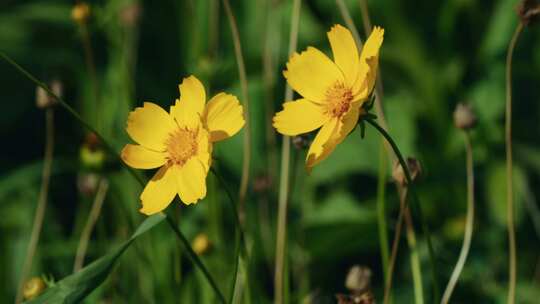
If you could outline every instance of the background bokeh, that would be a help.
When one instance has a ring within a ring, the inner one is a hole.
[[[384,90],[384,108],[392,135],[405,155],[419,158],[424,171],[417,188],[433,235],[441,283],[446,283],[456,261],[462,242],[466,201],[465,158],[462,134],[453,126],[452,113],[458,102],[467,102],[477,111],[478,123],[472,134],[475,161],[477,212],[471,252],[454,295],[455,303],[505,303],[507,288],[507,249],[504,150],[504,65],[507,45],[518,21],[515,0],[369,1],[371,21],[385,28],[385,39],[379,59]],[[96,68],[98,96],[93,95],[92,77],[87,67],[81,29],[70,17],[74,1],[24,1],[4,0],[0,2],[0,48],[43,81],[61,80],[66,101],[111,141],[116,151],[130,141],[124,129],[128,111],[148,100],[167,108],[178,95],[178,83],[192,73],[204,82],[209,95],[222,91],[241,95],[231,34],[221,1],[130,1],[126,0],[90,1],[92,13],[87,25]],[[383,281],[375,206],[379,162],[380,136],[368,126],[364,140],[356,129],[309,177],[303,169],[304,150],[293,150],[291,198],[288,216],[288,299],[297,304],[309,295],[321,303],[332,302],[336,293],[346,293],[344,283],[349,267],[359,263],[373,270],[372,285],[377,299],[381,302]],[[251,292],[260,303],[272,302],[280,139],[270,127],[271,116],[281,109],[285,82],[281,72],[286,64],[292,0],[231,1],[239,26],[248,77],[253,156],[247,203],[246,231],[253,249]],[[111,183],[90,244],[86,262],[100,257],[126,239],[145,216],[138,214],[140,186],[110,155],[102,163],[99,153],[88,147],[87,131],[59,106],[55,110],[55,148],[48,207],[31,275],[46,275],[58,280],[71,273],[78,241],[93,200],[92,189],[81,189],[80,183],[95,173]],[[0,62],[0,216],[0,298],[2,302],[14,299],[31,230],[40,184],[43,161],[45,112],[35,106],[35,86],[5,62]],[[518,303],[536,303],[540,297],[540,213],[536,197],[540,196],[540,29],[534,25],[524,30],[514,55],[514,165],[518,263]],[[137,240],[123,256],[105,283],[87,298],[88,303],[214,303],[214,296],[208,284],[185,256],[171,231],[162,224]],[[226,196],[212,175],[208,177],[208,196],[198,204],[187,207],[174,204],[169,208],[190,240],[204,232],[214,246],[202,258],[225,291],[230,287],[234,262],[234,225]],[[331,54],[325,32],[335,23],[345,24],[333,0],[307,0],[302,3],[298,42],[299,51],[311,45]],[[215,164],[235,194],[238,188],[242,161],[242,133],[216,146]],[[394,303],[413,303],[413,292],[407,243],[402,240],[394,280]],[[391,240],[399,205],[390,177],[391,167],[387,166],[386,206]],[[424,235],[417,229],[425,289],[430,292],[429,263]],[[364,40],[359,0],[345,1]]]

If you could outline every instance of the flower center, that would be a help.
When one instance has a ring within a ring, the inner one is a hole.
[[[175,132],[171,133],[166,143],[167,147],[167,163],[170,165],[174,164],[182,166],[192,157],[196,154],[197,149],[198,145],[196,140],[197,134],[197,130],[191,130],[187,128],[178,128]]]
[[[326,93],[327,109],[326,108],[327,113],[335,117],[340,117],[346,113],[349,109],[353,96],[351,90],[342,83],[336,82],[333,86],[328,89]]]

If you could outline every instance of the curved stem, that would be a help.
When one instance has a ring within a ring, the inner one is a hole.
[[[290,144],[290,138],[287,136],[283,136],[281,156],[280,181],[278,203],[278,211],[276,245],[275,267],[274,284],[274,303],[282,304],[284,300],[285,253],[286,243],[286,235],[287,223],[286,219],[289,189]],[[298,32],[301,4],[301,0],[295,0],[293,4],[293,9],[291,17],[291,23],[288,53],[290,57],[296,51]],[[292,100],[293,95],[292,88],[286,84],[285,95],[285,100]]]
[[[241,180],[239,192],[239,210],[241,223],[243,223],[245,219],[245,200],[248,186],[250,169],[251,147],[251,140],[250,119],[247,78],[245,66],[242,51],[239,33],[235,17],[230,6],[229,0],[223,0],[223,2],[228,19],[232,35],[239,75],[241,88],[244,101],[243,103],[245,124],[244,133],[243,151],[244,155],[243,160]]]
[[[431,240],[431,233],[422,212],[421,206],[411,177],[409,169],[397,145],[388,133],[374,120],[370,118],[366,118],[365,120],[376,129],[386,140],[391,146],[398,159],[400,164],[404,170],[405,175],[408,187],[411,192],[415,209],[420,220],[422,229],[427,241],[430,264],[431,264],[431,272],[434,289],[434,294],[435,302],[438,302],[439,296],[437,273],[434,250]],[[407,203],[408,199],[404,202]]]
[[[101,140],[105,148],[118,159],[124,168],[138,181],[141,186],[146,185],[143,180],[133,169],[123,162],[120,156],[104,137],[91,125],[84,120],[78,113],[61,98],[55,94],[42,82],[38,80],[31,74],[19,65],[4,53],[0,51],[0,57],[17,69],[22,74],[34,83],[45,90],[48,94],[56,99],[62,107],[68,111],[82,126],[95,133],[97,137]],[[195,265],[201,269],[205,275],[205,277],[213,287],[222,303],[226,303],[224,298],[209,273],[193,250],[185,237],[174,223],[169,215],[166,215],[167,222],[176,235],[181,241],[188,252],[188,255]]]
[[[381,141],[379,151],[379,167],[377,185],[377,218],[379,234],[379,243],[381,252],[381,256],[383,268],[384,281],[388,280],[388,265],[389,257],[388,240],[387,231],[388,231],[386,219],[385,193],[386,187],[386,171],[387,167],[386,163],[386,159],[383,151],[384,149],[383,141]]]
[[[506,60],[506,100],[505,123],[506,158],[506,173],[507,201],[508,240],[509,242],[509,288],[507,302],[509,304],[515,303],[516,271],[516,243],[515,238],[514,215],[513,192],[513,180],[512,173],[513,167],[512,160],[512,77],[512,58],[516,43],[523,29],[523,23],[520,22],[516,28],[509,45]]]
[[[217,295],[220,302],[225,304],[226,302],[225,298],[208,270],[191,247],[189,242],[178,228],[170,216],[166,215],[166,220],[171,228],[175,233],[180,240],[185,249],[187,250],[189,259],[203,272],[203,274]]]
[[[393,272],[397,255],[401,233],[404,217],[405,211],[404,204],[400,205],[400,210],[397,221],[396,228],[392,245],[391,254],[388,267],[388,274],[385,281],[384,293],[383,304],[388,304],[390,299],[390,293],[392,282]],[[407,189],[405,188],[400,194],[400,201],[406,201]]]
[[[466,153],[467,157],[466,165],[467,171],[467,210],[465,232],[462,248],[457,262],[450,279],[442,298],[441,303],[446,304],[450,302],[450,298],[458,280],[467,258],[471,244],[474,221],[474,180],[473,161],[472,146],[469,134],[464,131]]]
[[[102,179],[99,183],[93,203],[86,223],[81,235],[79,243],[76,254],[73,271],[74,273],[79,271],[83,266],[87,248],[89,240],[96,222],[99,217],[106,195],[109,185],[106,179]]]
[[[23,298],[23,288],[31,268],[33,260],[35,254],[41,231],[47,204],[47,200],[51,174],[54,148],[54,110],[50,107],[45,110],[46,126],[45,134],[46,140],[42,176],[42,182],[37,204],[30,240],[23,265],[15,302],[20,303]]]

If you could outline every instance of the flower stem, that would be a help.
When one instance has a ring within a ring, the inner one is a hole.
[[[393,271],[395,264],[399,243],[403,222],[405,210],[401,205],[396,225],[396,228],[392,245],[391,254],[388,267],[388,274],[385,279],[385,283],[383,300],[383,304],[388,304],[390,299],[390,292],[392,283]],[[403,189],[400,193],[400,199],[406,200],[407,193],[407,189]]]
[[[508,242],[509,240],[509,288],[507,302],[509,304],[515,303],[516,272],[516,244],[515,237],[514,214],[513,191],[513,179],[512,172],[513,168],[512,149],[512,58],[516,43],[523,29],[523,24],[521,21],[516,28],[508,47],[506,62],[506,100],[505,123],[506,158],[506,168],[507,206]]]
[[[376,129],[386,140],[391,146],[398,159],[400,164],[404,170],[405,175],[408,187],[411,192],[413,200],[413,206],[417,210],[417,214],[420,219],[422,229],[427,241],[430,264],[431,264],[431,272],[433,284],[434,297],[435,301],[433,302],[438,302],[439,296],[437,273],[434,250],[431,240],[431,234],[425,218],[423,216],[421,207],[410,173],[409,169],[397,145],[385,129],[380,126],[376,121],[370,118],[366,118],[365,120]],[[404,202],[407,203],[408,199]]]
[[[144,180],[132,168],[128,166],[122,161],[120,156],[104,137],[91,125],[87,122],[70,106],[61,98],[53,93],[48,87],[19,65],[4,53],[0,51],[0,57],[17,69],[17,70],[31,81],[45,90],[48,94],[56,99],[62,107],[68,111],[82,126],[95,133],[96,135],[101,141],[106,149],[119,160],[126,170],[138,181],[141,186],[145,185]],[[188,252],[188,255],[192,262],[204,273],[205,277],[212,286],[222,303],[226,303],[225,299],[207,270],[193,250],[185,237],[175,224],[170,216],[166,215],[167,222],[176,235],[181,241]]]
[[[379,240],[381,252],[381,256],[383,268],[383,272],[385,283],[388,276],[388,268],[389,252],[388,243],[386,215],[385,197],[386,179],[386,159],[383,150],[384,146],[382,141],[380,145],[379,158],[379,166],[377,186],[377,216],[379,235]]]
[[[75,273],[79,271],[82,267],[84,263],[84,260],[89,240],[96,222],[99,217],[106,195],[109,185],[108,181],[104,178],[100,180],[92,206],[86,223],[81,235],[79,243],[76,254],[73,271]]]
[[[442,298],[441,303],[445,304],[449,303],[453,291],[456,285],[465,263],[470,249],[473,229],[474,221],[474,180],[473,161],[472,146],[469,134],[464,132],[466,154],[467,156],[466,164],[467,172],[467,210],[465,232],[462,248],[457,262],[450,279]]]
[[[280,304],[284,303],[284,293],[285,259],[286,239],[287,222],[286,220],[289,189],[289,181],[290,175],[289,171],[290,161],[290,138],[287,136],[283,136],[281,155],[280,181],[278,203],[277,235],[276,240],[275,273],[274,280],[274,303]],[[296,50],[301,6],[301,0],[294,0],[291,18],[291,23],[288,53],[290,57]],[[293,95],[292,88],[286,84],[285,95],[285,101],[292,100]]]
[[[408,245],[411,251],[410,256],[411,270],[412,272],[415,301],[416,304],[423,304],[424,302],[422,275],[418,250],[415,232],[412,221],[410,210],[409,208],[405,208],[404,216],[406,228],[406,233]],[[405,205],[405,198],[403,198],[400,203],[401,207]]]
[[[230,6],[229,0],[223,0],[224,7],[229,21],[235,52],[243,98],[244,116],[245,122],[243,144],[243,151],[244,155],[243,160],[241,180],[239,192],[239,214],[241,223],[244,223],[245,219],[245,200],[248,186],[250,170],[251,146],[250,114],[249,109],[249,98],[246,72],[239,33],[235,17]]]
[[[32,266],[33,259],[35,254],[41,231],[47,204],[47,199],[50,181],[52,166],[54,146],[54,110],[50,107],[45,110],[46,126],[45,134],[46,138],[44,158],[42,174],[42,182],[37,204],[30,241],[27,249],[16,297],[15,303],[21,303],[23,296],[23,288]]]

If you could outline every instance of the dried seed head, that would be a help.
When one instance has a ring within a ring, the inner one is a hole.
[[[517,9],[517,13],[523,24],[527,26],[539,20],[540,18],[540,2],[539,4],[537,0],[524,0],[518,5]]]
[[[454,123],[456,127],[464,130],[468,130],[472,128],[476,125],[477,118],[471,106],[467,104],[459,103],[456,108],[453,115],[454,117]]]
[[[29,300],[34,298],[41,294],[46,288],[47,287],[44,281],[39,277],[34,277],[32,278],[26,282],[23,288],[23,296],[25,300]]]
[[[75,5],[72,9],[71,14],[72,19],[79,24],[85,24],[88,19],[90,15],[90,7],[87,3],[83,2],[80,2]]]
[[[410,157],[408,157],[406,161],[407,161],[407,165],[410,171],[411,179],[414,181],[421,174],[422,170],[419,161],[414,158]],[[403,170],[402,166],[401,166],[398,161],[394,166],[393,172],[392,175],[394,179],[398,184],[402,186],[406,186],[407,185],[407,181],[405,173]]]
[[[354,293],[358,293],[366,290],[369,288],[372,274],[371,270],[367,266],[354,265],[349,271],[348,276],[347,274],[345,285],[347,289]]]
[[[305,136],[300,135],[292,137],[292,141],[293,145],[296,149],[301,150],[306,149],[310,144],[310,140]]]
[[[38,86],[37,88],[36,86],[36,106],[39,108],[43,109],[52,106],[57,103],[57,99],[51,96],[42,88]],[[56,96],[61,97],[62,97],[63,87],[62,88],[62,83],[60,81],[55,79],[55,80],[51,81],[50,85],[50,89]]]
[[[200,256],[208,252],[211,248],[211,243],[208,237],[205,233],[199,233],[192,242],[192,246],[193,250],[196,254]]]

